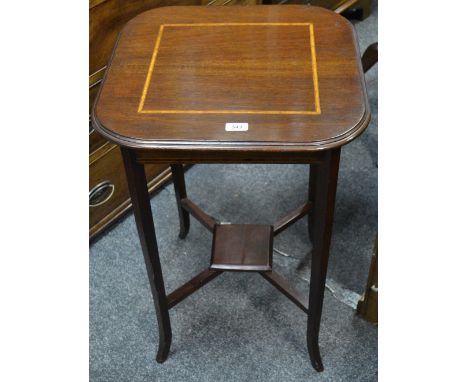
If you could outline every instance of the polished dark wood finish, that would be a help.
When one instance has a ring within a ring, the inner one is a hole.
[[[184,210],[188,212],[193,216],[204,226],[211,232],[214,232],[215,226],[218,222],[216,219],[207,214],[202,210],[194,203],[189,199],[186,198],[181,200],[181,205]]]
[[[235,271],[272,271],[273,236],[273,227],[269,225],[247,224],[217,224],[214,231],[210,269],[214,270]]]
[[[179,236],[181,239],[185,238],[189,231],[190,225],[189,213],[185,210],[182,206],[181,200],[187,198],[186,188],[185,183],[183,166],[179,164],[171,165],[171,168],[176,199],[179,216],[180,227]]]
[[[222,273],[222,271],[208,269],[203,271],[183,285],[172,292],[167,296],[167,304],[169,309],[172,308],[187,297]]]
[[[247,6],[235,7],[177,7],[159,8],[142,14],[131,21],[123,30],[100,94],[94,113],[94,123],[102,134],[122,146],[138,148],[185,151],[193,159],[202,161],[211,153],[224,154],[229,159],[239,151],[253,155],[272,153],[311,152],[340,146],[356,137],[366,128],[370,117],[367,105],[363,76],[353,27],[346,19],[325,9],[306,6]],[[229,122],[249,123],[249,130],[242,132],[225,131],[225,124]],[[220,28],[231,33],[217,33]]]
[[[245,150],[240,150],[233,151],[229,146],[224,148],[220,148],[202,147],[196,148],[197,152],[196,158],[187,148],[181,149],[175,148],[160,150],[143,149],[136,152],[138,162],[147,164],[150,163],[164,163],[164,162],[189,164],[204,163],[276,163],[286,164],[287,163],[320,163],[324,154],[320,152],[313,152],[301,151],[301,148],[292,149],[289,151],[274,152],[274,156],[270,150],[261,151],[259,146],[257,147],[258,151],[252,151],[256,148],[250,147]],[[271,148],[272,152],[276,148]]]
[[[314,217],[313,202],[315,198],[316,189],[315,188],[316,182],[317,166],[313,164],[309,164],[309,175],[308,194],[308,198],[309,202],[311,205],[311,213],[309,213],[308,218],[308,228],[309,238],[312,243],[313,239],[313,233]]]
[[[307,298],[294,289],[283,276],[274,271],[269,272],[258,272],[262,276],[288,298],[296,305],[302,310],[306,313],[308,313],[308,302]]]
[[[377,42],[368,46],[364,53],[362,57],[362,64],[364,72],[366,72],[373,66],[378,62],[378,44]]]
[[[311,272],[308,311],[307,334],[307,343],[311,362],[314,368],[319,371],[323,370],[323,365],[320,354],[319,347],[319,332],[329,254],[331,239],[333,220],[339,165],[341,149],[327,151],[326,156],[326,160],[316,168],[315,189],[313,203],[314,207],[312,240],[313,244],[311,266]]]
[[[159,362],[166,358],[170,344],[170,326],[167,310],[218,275],[213,271],[230,270],[260,270],[263,277],[307,313],[307,341],[311,363],[316,370],[323,370],[319,349],[319,332],[331,236],[341,146],[358,136],[366,127],[370,118],[362,69],[353,28],[348,21],[335,13],[320,8],[304,6],[235,7],[228,8],[184,7],[151,10],[137,17],[124,28],[102,86],[93,115],[93,122],[97,130],[122,148],[137,223],[160,326]],[[310,165],[310,181],[308,199],[305,204],[276,222],[274,226],[221,224],[188,199],[181,166],[185,163],[304,163]],[[188,212],[214,234],[213,240],[211,270],[204,271],[166,297],[163,282],[143,165],[148,163],[171,164],[183,238],[188,233]],[[310,288],[308,302],[278,274],[271,271],[273,236],[307,214],[309,217],[309,231],[313,245]],[[230,131],[224,127],[227,122],[248,123],[246,131]]]
[[[136,162],[132,151],[122,148],[121,150],[124,161],[134,213],[136,223],[144,257],[159,326],[159,347],[156,358],[157,362],[164,362],[168,356],[172,338],[171,328],[168,309],[168,305],[162,273],[151,208],[144,167]]]
[[[284,216],[280,219],[274,224],[273,231],[275,236],[277,235],[294,223],[306,215],[311,211],[312,207],[312,203],[308,202],[291,212]]]

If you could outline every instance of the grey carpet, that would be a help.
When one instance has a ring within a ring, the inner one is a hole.
[[[155,362],[157,338],[156,320],[133,216],[129,215],[90,246],[90,381],[114,381],[377,381],[377,328],[358,318],[353,310],[326,292],[320,341],[325,371],[319,374],[312,369],[308,357],[305,337],[306,319],[304,314],[257,274],[225,273],[170,311],[173,330],[173,342],[168,360],[163,365]],[[373,117],[371,124],[363,135],[343,149],[339,181],[333,239],[328,277],[343,287],[362,294],[365,285],[373,243],[377,227],[377,66],[365,74]],[[281,215],[298,206],[305,200],[307,189],[307,165],[198,165],[191,168],[186,175],[189,196],[208,212],[223,221],[243,223],[272,223]],[[171,183],[151,199],[167,290],[171,291],[206,267],[210,258],[211,235],[193,219],[190,233],[184,241],[177,238],[178,223],[173,188]],[[295,268],[310,248],[304,219],[275,238],[274,247],[290,256],[274,255],[275,268],[305,293],[308,285]],[[366,21],[355,23],[362,50],[377,39],[377,6]]]

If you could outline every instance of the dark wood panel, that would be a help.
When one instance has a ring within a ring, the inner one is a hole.
[[[214,270],[237,271],[271,271],[272,267],[273,227],[269,225],[241,224],[217,224],[214,231],[211,262],[210,269]]]
[[[90,114],[96,97],[98,93],[99,87],[100,82],[96,82],[98,83],[94,83],[89,89],[89,108]]]
[[[290,151],[276,152],[275,158],[271,160],[271,153],[275,150],[267,151],[253,151],[259,147],[252,147],[247,150],[230,151],[228,146],[225,151],[228,154],[223,156],[222,150],[210,150],[205,146],[206,151],[201,155],[199,153],[196,157],[186,149],[162,150],[156,152],[155,150],[139,150],[136,154],[137,158],[140,163],[180,163],[184,164],[188,163],[192,164],[199,163],[307,163],[320,162],[323,158],[323,153],[319,152],[296,152]],[[210,143],[206,142],[207,146]]]
[[[104,145],[108,143],[108,141],[91,126],[90,125],[89,140],[89,151],[90,155],[92,153]]]
[[[89,185],[90,190],[101,184],[108,185],[109,191],[107,195],[103,195],[104,199],[97,206],[89,207],[89,229],[90,239],[93,238],[110,224],[127,211],[131,206],[129,193],[121,156],[120,151],[117,146],[108,143],[101,148],[93,153],[90,157],[90,163],[89,167],[90,175]],[[170,179],[170,172],[167,165],[159,165],[145,165],[145,171],[149,180],[148,185],[151,192]],[[113,190],[109,190],[112,186]]]

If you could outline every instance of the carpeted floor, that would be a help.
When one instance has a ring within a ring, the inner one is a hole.
[[[90,380],[94,382],[109,381],[328,381],[377,381],[377,328],[357,317],[352,309],[326,291],[320,339],[325,371],[317,374],[310,365],[305,339],[306,315],[257,274],[225,273],[171,310],[173,341],[169,358],[164,364],[156,364],[157,325],[133,216],[129,215],[93,243],[90,248]],[[361,294],[364,288],[377,225],[377,66],[365,74],[373,117],[370,126],[362,136],[343,149],[339,180],[333,239],[328,275],[331,283]],[[196,165],[185,174],[189,197],[211,214],[223,221],[243,223],[273,223],[278,217],[300,205],[305,200],[307,189],[307,165]],[[190,233],[184,241],[178,239],[178,222],[173,188],[171,183],[151,199],[167,291],[171,291],[209,265],[211,235],[193,219]],[[298,289],[306,293],[308,285],[296,268],[310,247],[304,218],[275,239],[274,247],[288,257],[275,252],[274,263],[276,269],[295,284]],[[371,17],[355,23],[362,52],[370,43],[377,41],[377,8],[375,4]]]

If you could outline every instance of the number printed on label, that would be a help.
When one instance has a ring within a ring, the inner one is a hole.
[[[226,123],[225,126],[225,130],[228,131],[248,131],[248,123]]]

